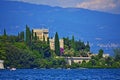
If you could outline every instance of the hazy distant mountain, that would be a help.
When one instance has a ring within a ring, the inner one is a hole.
[[[60,37],[68,36],[71,37],[71,35],[74,35],[76,39],[80,39],[86,42],[87,41],[89,41],[91,45],[91,51],[95,53],[101,48],[105,50],[105,53],[111,53],[111,49],[115,47],[120,47],[120,15],[116,14],[112,14],[101,12],[93,11],[85,9],[72,8],[68,8],[52,7],[44,5],[39,5],[24,3],[20,2],[2,1],[0,3],[0,34],[4,33],[3,32],[4,27],[5,28],[7,29],[7,33],[12,34],[16,34],[21,31],[25,30],[25,25],[28,24],[30,28],[49,28],[50,34],[50,36],[54,36],[54,34],[56,31],[58,32]]]

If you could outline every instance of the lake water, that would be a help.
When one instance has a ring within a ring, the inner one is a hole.
[[[0,70],[0,80],[120,80],[120,69],[18,69],[14,71],[6,70]]]

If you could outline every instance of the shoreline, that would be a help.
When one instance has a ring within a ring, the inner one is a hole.
[[[87,68],[81,67],[79,68],[16,68],[16,70],[19,69],[34,69],[35,70],[40,69],[44,70],[51,69],[67,69],[65,70],[74,69],[120,69],[120,68]],[[11,69],[3,68],[5,69],[0,69],[1,70],[10,70],[11,72]],[[13,69],[13,71],[14,71],[14,70]]]

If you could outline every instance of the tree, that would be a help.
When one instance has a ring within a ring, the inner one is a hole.
[[[64,42],[64,48],[67,49],[65,48],[70,49],[70,41],[68,36],[67,38],[63,38]]]
[[[75,45],[74,36],[72,36],[71,45],[71,49],[72,47],[75,51]]]
[[[106,59],[105,57],[105,62],[106,62],[108,66],[112,66],[113,62],[113,61],[112,57],[107,57]]]
[[[6,31],[4,28],[4,36],[7,36]]]
[[[20,40],[20,41],[24,41],[24,31],[23,31],[19,33],[18,32],[18,36]]]
[[[43,34],[43,42],[45,45],[46,40],[45,42],[45,36]]]
[[[114,53],[115,61],[119,61],[120,59],[120,48],[116,48],[115,50],[114,48]]]
[[[104,51],[101,49],[100,48],[98,55],[98,57],[99,59],[103,57],[103,55]]]
[[[4,43],[0,42],[0,59],[2,60],[6,60],[6,48]]]
[[[60,46],[58,33],[56,31],[55,38],[55,51],[56,55],[60,56]]]
[[[49,45],[50,44],[49,39],[49,37],[47,37],[47,44]]]
[[[32,34],[31,32],[32,41],[34,38],[34,34],[33,36],[34,33],[32,28]]]
[[[31,33],[30,29],[26,24],[26,43],[29,45],[31,42]]]
[[[91,59],[90,62],[93,67],[94,65],[95,67],[96,63],[95,59]]]
[[[7,37],[6,30],[4,28],[3,40],[3,42],[6,42],[7,41]]]
[[[11,67],[24,68],[33,68],[35,64],[34,63],[34,62],[36,58],[37,57],[30,52],[31,51],[21,49],[9,44],[9,45],[6,46],[6,55],[5,68],[7,66]]]
[[[90,51],[90,46],[88,40],[86,46],[86,51]]]
[[[37,40],[37,35],[35,31],[35,40]]]

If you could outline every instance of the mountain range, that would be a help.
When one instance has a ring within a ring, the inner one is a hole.
[[[31,29],[42,28],[47,28],[49,29],[50,37],[54,37],[55,32],[58,32],[60,38],[65,37],[69,37],[70,39],[72,35],[74,35],[76,40],[80,40],[79,39],[85,42],[89,41],[91,48],[91,52],[95,53],[99,53],[98,52],[99,49],[103,49],[105,53],[110,53],[108,54],[113,55],[113,49],[119,47],[120,47],[120,14],[113,14],[102,12],[95,11],[81,8],[69,8],[53,7],[45,5],[39,5],[26,3],[22,2],[10,1],[0,1],[0,34],[3,34],[3,29],[5,28],[8,34],[14,35],[18,35],[16,34],[21,31],[25,31],[26,23]]]

